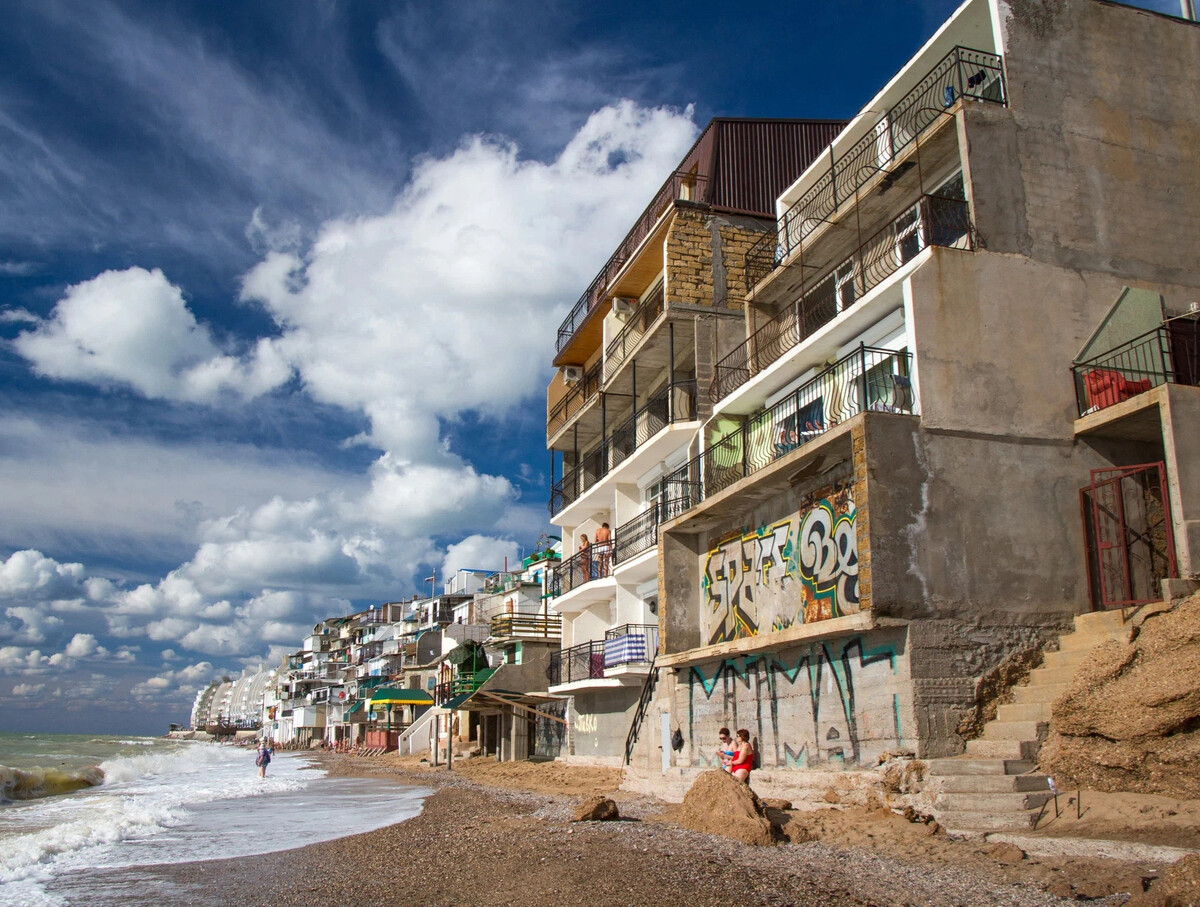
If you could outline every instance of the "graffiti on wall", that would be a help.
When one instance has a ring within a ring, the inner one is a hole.
[[[837,617],[859,611],[856,512],[849,488],[829,492],[792,516],[722,542],[704,555],[700,578],[702,637],[711,644],[781,629],[797,624]]]
[[[871,648],[861,636],[839,641],[828,641],[785,651],[723,660],[708,669],[692,666],[686,685],[688,739],[693,741],[690,761],[695,765],[717,764],[716,729],[722,726],[748,728],[755,739],[761,765],[794,768],[822,765],[856,765],[873,760],[880,752],[903,746],[898,693],[896,689],[897,653],[894,644],[882,644]]]

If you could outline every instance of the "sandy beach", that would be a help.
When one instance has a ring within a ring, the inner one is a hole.
[[[677,824],[681,806],[618,791],[618,769],[475,760],[457,762],[453,772],[387,756],[372,759],[322,754],[321,763],[330,773],[387,777],[434,790],[419,817],[364,834],[252,858],[162,866],[92,875],[89,884],[121,895],[121,903],[252,904],[267,907],[340,904],[499,905],[541,903],[592,903],[616,905],[725,905],[732,899],[748,905],[1044,905],[1084,898],[1100,904],[1121,904],[1142,891],[1164,868],[1163,864],[1084,857],[1026,856],[1013,844],[952,842],[936,828],[880,810],[846,809],[774,813],[791,840],[775,847],[751,847],[728,838],[685,830]],[[584,798],[607,793],[619,804],[622,822],[573,822],[575,808]],[[1197,844],[1195,817],[1185,816],[1158,836],[1178,847]]]

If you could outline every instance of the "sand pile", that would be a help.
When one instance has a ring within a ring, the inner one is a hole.
[[[777,843],[782,837],[767,817],[764,806],[748,785],[737,780],[723,770],[712,770],[699,775],[686,795],[678,816],[679,824],[690,830],[726,836],[750,845],[769,845]]]
[[[1148,892],[1137,894],[1127,902],[1127,907],[1194,907],[1200,903],[1200,855],[1191,855],[1168,867],[1151,887]]]
[[[1067,692],[1054,704],[1049,737],[1039,756],[1040,768],[1063,785],[1077,785],[1098,790],[1150,793],[1189,799],[1200,798],[1200,666],[1200,593],[1169,610],[1147,618],[1130,643],[1108,642],[1097,648],[1080,668]]]

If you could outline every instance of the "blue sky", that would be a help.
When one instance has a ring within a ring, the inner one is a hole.
[[[953,11],[953,1],[721,4],[210,2],[3,0],[0,82],[0,677],[0,729],[160,731],[186,717],[195,689],[217,675],[278,660],[318,618],[412,595],[430,572],[468,566],[496,569],[547,530],[544,394],[556,325],[711,116],[850,117]],[[1178,2],[1138,4],[1177,13]]]

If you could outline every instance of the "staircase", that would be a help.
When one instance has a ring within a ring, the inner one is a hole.
[[[1033,828],[1043,805],[1052,797],[1047,776],[1036,772],[1036,755],[1047,734],[1052,703],[1065,692],[1079,665],[1096,646],[1110,639],[1125,640],[1129,636],[1120,610],[1076,615],[1073,632],[1061,635],[1058,650],[1045,653],[1043,666],[1033,670],[1025,684],[1013,688],[1014,702],[999,705],[996,719],[987,724],[981,737],[968,741],[964,756],[928,760],[927,778],[942,783],[934,804],[939,822],[951,832],[977,833]]]

